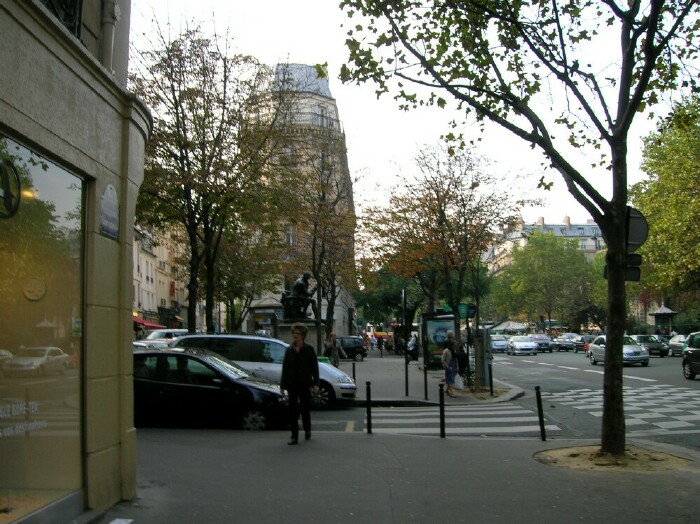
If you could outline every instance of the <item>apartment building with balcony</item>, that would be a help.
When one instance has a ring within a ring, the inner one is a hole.
[[[290,117],[290,140],[285,152],[286,162],[299,166],[311,179],[315,178],[321,200],[334,203],[334,213],[348,218],[352,231],[349,237],[333,239],[337,246],[342,243],[348,260],[354,261],[354,234],[355,216],[352,181],[349,170],[345,137],[336,101],[331,94],[328,77],[319,75],[316,66],[300,64],[279,64],[276,70],[278,83],[284,83],[284,88],[294,94],[293,108]],[[274,321],[282,319],[283,311],[280,299],[283,289],[282,285],[276,292],[261,294],[251,303],[247,329],[252,332],[263,330],[272,332]],[[322,298],[322,318],[327,322],[328,295],[332,292],[334,300],[332,329],[340,335],[352,333],[354,305],[352,297],[339,280],[336,290],[327,289]],[[301,273],[310,269],[308,265],[309,237],[311,233],[302,226],[282,225],[290,257],[294,257],[300,264],[295,274],[281,276],[281,281],[285,281],[287,286]]]
[[[590,220],[583,224],[572,224],[569,217],[565,216],[561,224],[547,224],[542,216],[534,224],[526,224],[522,221],[516,223],[512,229],[505,231],[500,241],[495,243],[485,256],[490,272],[495,274],[512,263],[512,254],[515,248],[522,248],[527,245],[529,236],[536,231],[550,234],[568,239],[575,239],[578,243],[579,250],[583,252],[588,262],[591,262],[597,253],[606,247],[599,226]]]

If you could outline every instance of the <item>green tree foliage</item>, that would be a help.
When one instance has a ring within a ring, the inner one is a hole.
[[[510,302],[531,321],[537,321],[541,315],[550,322],[558,316],[560,321],[570,323],[578,312],[587,308],[592,280],[591,270],[575,241],[536,231],[529,237],[526,247],[515,249],[512,254],[512,264],[505,267],[498,279],[503,279],[505,285],[500,285],[501,292],[511,295]],[[577,331],[579,326],[569,326]]]
[[[649,237],[640,250],[646,263],[643,272],[645,285],[663,296],[680,294],[700,288],[700,230],[697,225],[700,218],[700,98],[694,97],[676,105],[668,118],[662,120],[656,132],[645,138],[643,168],[648,175],[647,179],[632,187],[631,194],[635,205],[646,217],[650,225]]]
[[[167,38],[159,28],[156,32],[157,42],[149,49],[134,50],[136,67],[130,76],[131,87],[147,104],[153,113],[154,127],[148,146],[144,177],[137,205],[137,223],[157,229],[180,227],[188,245],[188,327],[193,330],[196,325],[196,305],[199,298],[200,270],[204,269],[207,330],[212,330],[216,267],[226,230],[255,231],[245,226],[246,220],[274,222],[277,199],[283,192],[273,186],[278,177],[271,176],[273,155],[281,146],[281,131],[285,123],[282,116],[288,114],[281,90],[274,88],[273,73],[250,56],[231,53],[227,39],[205,37],[199,28],[186,30],[174,39]],[[239,227],[231,227],[231,222],[242,222]]]
[[[376,82],[378,95],[392,91],[403,110],[422,105],[445,107],[455,101],[458,108],[476,116],[477,121],[492,121],[540,150],[554,169],[559,172],[573,197],[586,209],[601,228],[608,247],[608,348],[606,352],[602,441],[602,452],[624,454],[625,428],[622,395],[622,349],[626,312],[624,272],[626,262],[627,138],[637,112],[654,107],[666,92],[697,88],[697,70],[691,66],[698,53],[697,33],[700,28],[698,0],[617,1],[613,0],[526,0],[514,2],[495,0],[376,1],[341,0],[341,4],[354,19],[346,41],[350,56],[348,65],[340,73],[345,82]],[[610,199],[604,196],[594,184],[597,171],[609,176]],[[550,185],[543,176],[540,185]]]
[[[422,294],[415,279],[408,279],[385,268],[377,270],[373,267],[372,262],[366,259],[360,262],[360,286],[353,294],[356,306],[360,309],[361,315],[365,323],[378,324],[385,324],[392,321],[400,322],[404,316],[403,305],[403,290],[406,289],[406,299],[407,317],[411,324],[416,310],[422,302]]]

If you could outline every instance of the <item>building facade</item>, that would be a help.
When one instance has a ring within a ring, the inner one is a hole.
[[[578,243],[579,250],[583,252],[589,264],[598,252],[605,249],[606,245],[601,233],[599,226],[590,220],[583,224],[572,224],[567,215],[561,224],[546,224],[541,216],[534,224],[526,224],[521,221],[512,228],[504,233],[500,241],[494,244],[486,257],[490,272],[495,274],[512,263],[512,253],[516,247],[521,249],[527,245],[529,236],[536,231],[551,234],[568,239],[575,239]]]
[[[290,165],[300,173],[300,179],[313,186],[310,193],[316,192],[321,203],[329,205],[327,214],[339,218],[335,228],[332,220],[324,223],[303,223],[285,227],[285,240],[289,249],[289,258],[297,262],[296,274],[285,275],[286,288],[303,272],[311,269],[311,252],[325,251],[330,264],[324,264],[323,272],[333,284],[326,282],[321,299],[322,321],[329,322],[327,313],[330,294],[334,297],[332,329],[340,335],[352,334],[354,303],[340,276],[332,274],[334,270],[332,257],[342,250],[344,260],[354,264],[354,240],[355,216],[352,179],[349,171],[346,142],[336,101],[331,94],[327,76],[319,76],[316,66],[300,64],[281,64],[276,67],[277,84],[290,93],[293,101],[290,118],[288,146],[283,154],[287,156],[281,163]],[[284,287],[273,293],[260,295],[251,303],[248,331],[268,331],[274,334],[273,319],[282,320],[283,310],[279,299]],[[324,228],[332,228],[331,234],[312,236],[311,230],[322,232]]]
[[[136,495],[135,430],[133,424],[132,368],[133,222],[136,200],[143,175],[144,153],[152,123],[148,109],[125,88],[127,82],[130,0],[78,1],[1,0],[0,5],[0,69],[6,73],[0,75],[0,242],[5,270],[0,278],[0,348],[4,349],[0,385],[0,513],[4,519],[32,522],[68,522],[87,509],[102,509]]]

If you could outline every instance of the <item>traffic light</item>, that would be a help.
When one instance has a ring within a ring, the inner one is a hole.
[[[627,233],[627,248],[625,274],[625,281],[640,281],[641,273],[642,256],[638,254],[634,253],[647,239],[649,230],[647,220],[641,212],[627,205],[626,225]],[[604,278],[608,279],[608,269],[606,264],[604,270]]]
[[[629,254],[629,252],[626,256],[625,281],[640,281],[641,273],[642,256],[638,254],[633,253]],[[604,267],[604,278],[607,279],[608,277],[608,268],[607,263]]]

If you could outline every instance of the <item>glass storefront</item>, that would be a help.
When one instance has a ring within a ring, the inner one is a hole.
[[[83,308],[84,180],[8,138],[0,136],[0,251],[1,255],[0,290],[0,523],[11,522],[81,489],[83,484],[82,445],[82,388]]]

